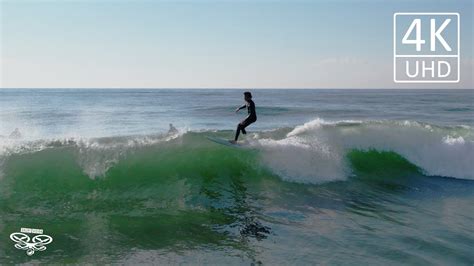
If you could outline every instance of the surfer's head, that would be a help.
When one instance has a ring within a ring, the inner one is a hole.
[[[244,93],[244,99],[247,101],[252,99],[252,95],[251,92],[247,91],[245,92]]]

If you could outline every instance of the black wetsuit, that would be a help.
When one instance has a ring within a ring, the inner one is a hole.
[[[235,136],[235,141],[237,141],[241,130],[243,134],[246,134],[245,128],[249,125],[255,122],[257,119],[254,102],[250,99],[248,102],[240,107],[239,106],[239,110],[244,108],[247,107],[248,112],[248,116],[238,124]]]

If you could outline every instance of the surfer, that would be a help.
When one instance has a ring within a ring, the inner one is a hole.
[[[168,135],[173,135],[178,133],[178,131],[171,122],[169,125]]]
[[[252,95],[251,92],[247,91],[248,92],[244,92],[244,99],[246,103],[235,110],[236,114],[239,110],[246,108],[248,112],[248,116],[238,124],[235,135],[235,140],[230,142],[235,143],[236,143],[238,139],[241,130],[243,134],[247,134],[245,128],[256,121],[257,119],[255,108],[255,105],[252,99]]]
[[[18,139],[22,137],[22,135],[19,130],[20,129],[16,128],[15,129],[9,136],[9,138],[16,139]]]

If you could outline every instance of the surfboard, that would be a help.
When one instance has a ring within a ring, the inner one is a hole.
[[[245,146],[240,143],[232,143],[227,139],[222,138],[214,137],[207,136],[206,138],[213,142],[223,145],[236,148],[242,148]]]

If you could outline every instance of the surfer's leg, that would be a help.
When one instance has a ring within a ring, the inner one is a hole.
[[[241,130],[243,134],[245,134],[247,133],[245,129],[245,128],[257,120],[250,118],[246,118],[238,124],[236,132],[235,140],[236,142],[240,133]]]
[[[247,133],[245,129],[248,126],[256,121],[256,119],[250,118],[246,118],[246,119],[242,121],[239,125],[240,127],[240,129],[244,135],[245,134]]]
[[[243,124],[242,133],[245,134],[247,133],[245,129],[247,127],[252,124],[257,120],[253,118],[247,118],[244,122]]]
[[[245,128],[247,125],[247,119],[246,119],[242,121],[241,122],[239,125],[241,130],[243,134],[246,134]]]
[[[243,127],[241,123],[239,123],[236,130],[235,139],[233,140],[237,141],[241,130],[245,131],[243,129]]]

